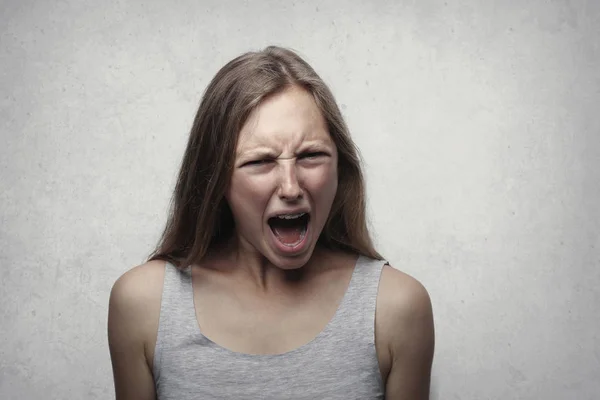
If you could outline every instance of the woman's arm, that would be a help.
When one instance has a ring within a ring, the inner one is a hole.
[[[391,367],[386,382],[386,400],[429,400],[431,370],[434,352],[435,342],[433,315],[430,298],[425,288],[415,279],[399,271],[389,269],[386,274],[386,279],[382,281],[383,290],[386,295],[383,301],[385,324],[385,335],[391,362]]]
[[[156,339],[164,274],[164,262],[158,261],[153,261],[132,269],[119,278],[115,283],[110,294],[108,320],[108,339],[113,371],[116,400],[156,400],[155,387],[152,372],[152,361]]]

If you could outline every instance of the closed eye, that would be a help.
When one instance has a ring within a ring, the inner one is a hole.
[[[324,156],[328,156],[328,154],[324,152],[311,152],[309,153],[305,153],[301,155],[300,154],[300,158],[307,159],[313,159]]]
[[[246,162],[243,166],[257,166],[264,165],[273,161],[272,159],[257,159],[259,160],[254,160]]]

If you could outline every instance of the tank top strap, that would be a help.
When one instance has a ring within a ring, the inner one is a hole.
[[[365,339],[370,343],[374,343],[375,337],[375,317],[377,297],[381,275],[383,268],[388,262],[384,260],[379,260],[360,255],[357,260],[353,274],[346,292],[332,323],[334,329],[340,329],[347,333],[349,329],[355,329],[354,334]]]
[[[172,340],[172,335],[176,335],[181,340],[182,333],[190,335],[189,339],[193,339],[193,335],[197,333],[197,326],[195,313],[191,275],[191,266],[184,269],[178,268],[169,262],[166,262],[159,321],[153,364],[153,373],[156,381],[159,382],[163,352],[176,342]]]

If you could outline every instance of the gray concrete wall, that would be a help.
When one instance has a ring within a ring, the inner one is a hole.
[[[195,110],[205,85],[225,62],[243,52],[276,43],[299,50],[333,88],[366,162],[370,216],[379,248],[396,267],[417,277],[429,289],[435,310],[437,340],[432,399],[600,399],[600,134],[600,4],[595,1],[295,1],[34,1],[0,0],[0,291],[0,399],[104,399],[114,397],[106,334],[107,300],[112,283],[124,271],[145,260],[162,229],[175,176]]]

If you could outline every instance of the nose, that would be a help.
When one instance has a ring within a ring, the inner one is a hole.
[[[280,198],[287,200],[295,200],[301,198],[303,194],[303,192],[298,179],[297,168],[294,159],[290,160],[285,160],[288,162],[282,162],[279,166],[280,179],[278,194]]]

